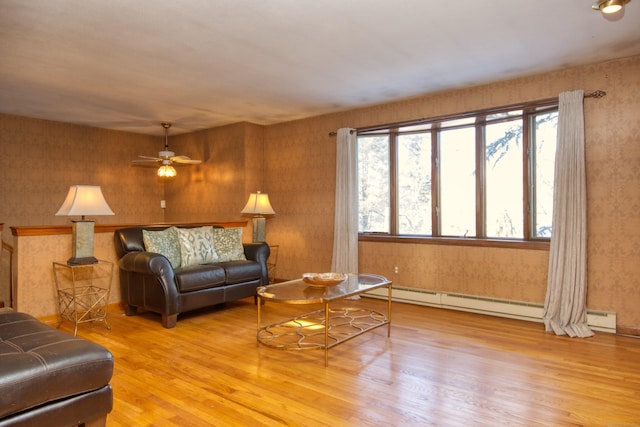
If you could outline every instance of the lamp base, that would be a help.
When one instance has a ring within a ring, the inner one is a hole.
[[[263,216],[257,216],[252,218],[252,225],[253,229],[252,236],[252,240],[254,243],[259,242],[266,242],[266,218]]]
[[[94,220],[77,220],[72,222],[72,257],[67,262],[68,265],[75,265],[94,264],[98,262],[93,253],[94,245]]]
[[[94,257],[88,257],[76,258],[73,257],[67,260],[67,265],[84,265],[97,264],[99,261]]]

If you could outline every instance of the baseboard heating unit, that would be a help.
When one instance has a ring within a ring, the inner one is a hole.
[[[393,301],[464,311],[509,318],[538,322],[542,323],[543,305],[524,302],[475,296],[469,295],[426,290],[413,288],[393,287]],[[603,311],[587,310],[588,324],[593,330],[611,333],[616,333],[616,313]],[[388,295],[386,288],[367,292],[364,296],[382,299],[387,299]]]

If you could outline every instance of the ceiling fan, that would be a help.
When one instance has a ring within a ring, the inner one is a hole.
[[[164,150],[159,152],[157,157],[139,155],[140,159],[133,160],[132,163],[143,163],[154,162],[160,164],[160,167],[157,172],[159,177],[164,178],[170,178],[174,177],[178,174],[172,165],[173,163],[180,164],[199,164],[203,162],[200,160],[195,160],[183,155],[176,156],[174,152],[168,150],[168,131],[172,123],[164,122],[161,124],[165,131],[165,143]]]

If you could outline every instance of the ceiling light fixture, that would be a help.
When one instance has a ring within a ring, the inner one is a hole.
[[[177,171],[172,165],[173,163],[180,164],[199,164],[203,162],[200,160],[195,160],[183,155],[176,156],[173,151],[169,151],[168,140],[168,131],[172,123],[166,122],[161,123],[164,129],[164,150],[159,152],[157,157],[151,156],[139,156],[140,159],[131,161],[134,163],[146,163],[148,162],[160,164],[160,166],[157,172],[157,176],[162,179],[171,179],[177,175]]]
[[[594,4],[592,5],[592,9],[600,11],[604,14],[610,14],[615,13],[621,11],[624,7],[630,0],[599,0]]]
[[[165,160],[161,166],[159,168],[157,172],[158,177],[163,178],[172,178],[176,176],[177,172],[175,168],[169,163]]]

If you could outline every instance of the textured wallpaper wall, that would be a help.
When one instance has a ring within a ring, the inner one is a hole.
[[[136,158],[138,154],[153,155],[163,148],[163,139],[149,136],[9,115],[0,114],[0,193],[2,200],[0,207],[0,222],[4,222],[3,239],[10,241],[10,226],[17,226],[70,224],[70,217],[55,216],[71,185],[78,184],[100,185],[104,195],[115,215],[95,218],[98,223],[110,224],[142,221],[162,221],[163,215],[159,202],[164,195],[164,186],[157,181],[154,169],[132,166],[130,161]]]
[[[588,91],[599,89],[607,91],[605,98],[585,100],[589,235],[588,252],[588,308],[617,311],[619,327],[640,331],[640,262],[640,247],[636,240],[640,230],[640,90],[640,56],[625,59],[431,95],[267,127],[265,131],[267,186],[277,216],[268,222],[268,241],[279,244],[278,277],[296,278],[306,271],[327,271],[331,265],[334,192],[335,182],[335,139],[327,133],[342,127],[362,127],[461,112],[555,97],[562,91],[581,89]],[[360,271],[381,274],[391,278],[396,285],[542,303],[545,297],[548,252],[538,250],[485,248],[456,246],[360,242]],[[394,274],[393,266],[399,266],[399,274]]]
[[[191,157],[203,160],[201,165],[178,167],[178,175],[176,179],[166,184],[167,209],[165,215],[166,221],[194,222],[212,220],[237,220],[242,218],[240,212],[244,206],[250,193],[258,190],[262,179],[262,126],[246,123],[239,123],[227,126],[179,135],[174,140],[183,152]]]
[[[73,218],[55,216],[67,193],[70,185],[79,184],[100,185],[107,201],[116,215],[93,218],[97,224],[122,224],[142,222],[162,222],[164,216],[159,204],[164,195],[164,186],[156,180],[154,169],[132,166],[130,161],[140,154],[151,155],[161,150],[163,142],[161,138],[16,116],[0,114],[0,222],[5,223],[1,239],[14,247],[15,274],[20,273],[15,279],[18,290],[13,296],[15,305],[37,316],[48,316],[56,313],[52,261],[64,261],[71,256],[71,235],[22,238],[21,246],[11,235],[11,226],[68,225]],[[95,253],[100,259],[115,259],[111,235],[96,234]],[[3,250],[0,265],[0,286],[2,298],[9,304],[9,253]],[[119,301],[117,277],[111,299],[112,303]]]
[[[165,186],[157,181],[154,169],[131,167],[129,161],[139,154],[152,154],[162,149],[162,138],[0,114],[0,221],[5,223],[3,238],[11,241],[9,228],[14,225],[39,225],[66,224],[70,219],[54,216],[71,184],[83,183],[100,185],[116,216],[97,218],[98,222],[117,224],[171,221],[238,220],[249,193],[258,189],[268,193],[276,215],[267,220],[267,241],[279,245],[277,278],[295,278],[308,271],[327,271],[331,265],[335,176],[335,138],[327,134],[341,127],[360,127],[468,111],[553,97],[566,90],[606,90],[606,98],[585,100],[586,145],[588,192],[588,307],[617,312],[619,329],[640,332],[640,246],[636,242],[640,228],[640,56],[447,92],[264,127],[243,123],[171,137],[171,146],[176,152],[205,160],[201,166],[178,169],[178,178]],[[420,244],[360,242],[360,271],[390,276],[396,285],[542,303],[546,288],[548,251]],[[58,239],[51,239],[40,252],[29,254],[31,258],[47,258],[35,263],[48,271],[31,273],[42,289],[53,289],[49,267],[52,256],[60,256]],[[42,310],[51,309],[50,300],[37,300]],[[167,200],[166,215],[160,207],[160,199]],[[250,237],[250,224],[244,238]]]

